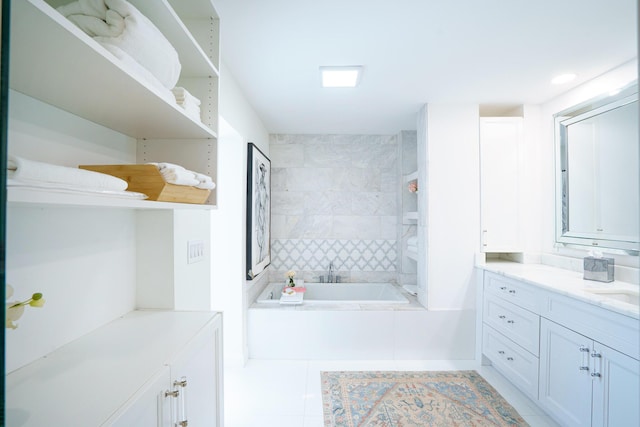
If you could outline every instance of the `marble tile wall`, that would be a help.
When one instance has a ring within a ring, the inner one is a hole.
[[[311,281],[310,275],[320,275],[328,266],[328,261],[335,261],[345,281],[359,281],[369,272],[378,272],[393,276],[397,270],[398,182],[398,144],[396,135],[296,135],[270,134],[270,155],[272,171],[272,262],[271,271],[274,278],[278,278],[289,269],[297,269]],[[306,249],[307,260],[300,260]],[[345,252],[345,247],[356,248]]]

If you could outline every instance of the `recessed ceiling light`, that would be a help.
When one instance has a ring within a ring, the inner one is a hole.
[[[320,70],[322,82],[322,87],[353,87],[357,86],[360,80],[362,70],[362,66],[321,66]]]
[[[556,85],[561,84],[567,83],[572,81],[576,78],[576,74],[571,73],[567,73],[567,74],[558,75],[551,80],[551,83]]]

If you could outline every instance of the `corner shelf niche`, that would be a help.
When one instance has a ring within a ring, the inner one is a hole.
[[[412,224],[417,224],[418,217],[417,206],[417,193],[409,191],[407,187],[411,182],[415,181],[417,182],[419,172],[415,171],[403,176],[402,207],[403,205],[403,224],[411,225]]]

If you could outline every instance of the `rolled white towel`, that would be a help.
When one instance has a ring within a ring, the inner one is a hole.
[[[215,189],[216,185],[213,181],[212,178],[206,175],[199,173],[195,173],[196,178],[199,182],[199,184],[195,187],[202,189],[206,189],[210,190]]]
[[[186,170],[184,167],[176,164],[165,162],[162,162],[158,163],[149,163],[157,166],[160,172],[162,172],[166,170],[178,170],[182,171]]]
[[[125,0],[78,0],[77,2],[58,7],[57,10],[89,35],[102,44],[116,46],[128,54],[150,72],[168,89],[173,88],[177,82],[180,75],[181,65],[176,50],[155,25],[136,8]]]
[[[98,172],[34,161],[15,156],[9,156],[7,165],[8,177],[17,180],[32,183],[53,183],[70,185],[81,188],[106,190],[123,191],[127,189],[128,185],[126,181],[116,177]]]
[[[195,174],[193,172],[185,170],[169,170],[161,173],[166,182],[172,184],[176,185],[191,186],[197,186],[200,182],[195,178]]]

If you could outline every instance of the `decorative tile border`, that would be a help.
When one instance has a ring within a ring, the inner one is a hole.
[[[396,272],[397,255],[396,240],[347,240],[325,239],[272,239],[271,268],[277,270],[283,270],[292,269],[301,271],[320,270],[326,270],[332,261],[336,270],[349,271],[375,271]]]

